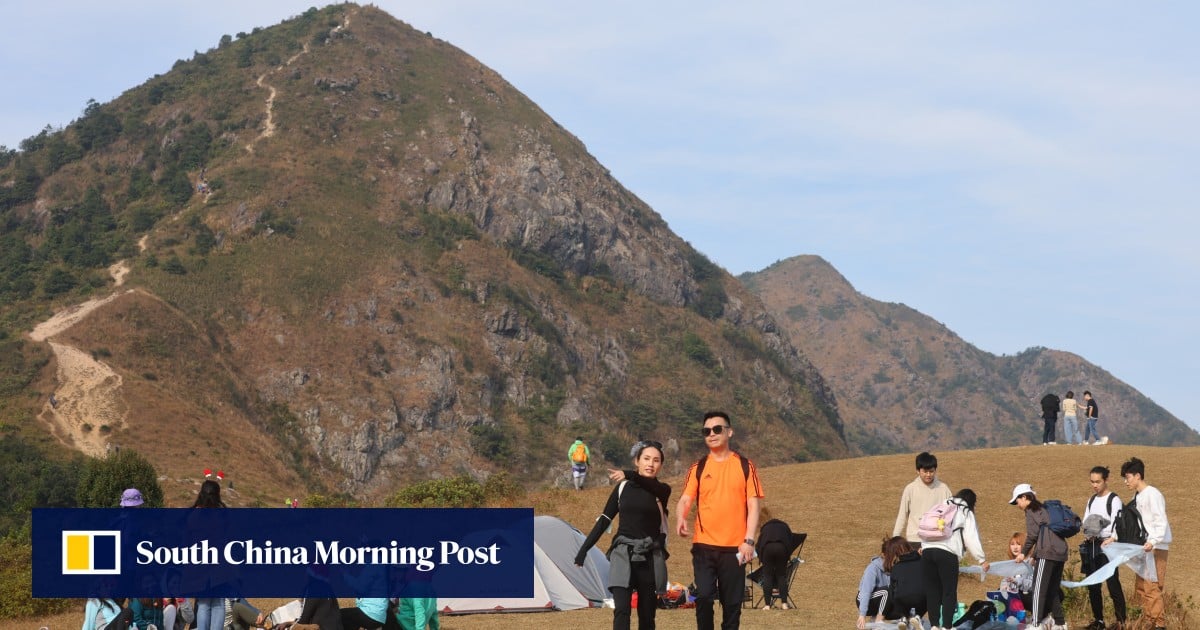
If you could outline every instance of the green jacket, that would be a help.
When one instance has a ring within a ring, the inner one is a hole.
[[[423,630],[427,627],[431,630],[440,630],[440,623],[438,615],[436,598],[401,598],[395,613],[396,618],[403,630]]]

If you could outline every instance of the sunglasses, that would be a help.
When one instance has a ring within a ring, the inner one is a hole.
[[[707,437],[711,434],[721,435],[727,427],[726,425],[717,425],[712,427],[706,427],[702,428],[702,436]]]

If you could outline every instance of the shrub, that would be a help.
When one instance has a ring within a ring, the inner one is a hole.
[[[387,507],[478,507],[483,505],[485,496],[484,487],[469,476],[462,475],[449,479],[431,480],[408,486],[399,490],[386,500]]]
[[[123,449],[103,459],[91,458],[86,462],[76,494],[76,502],[79,507],[117,507],[123,489],[134,487],[141,491],[146,507],[163,507],[163,492],[157,481],[158,475],[151,463],[133,450]]]

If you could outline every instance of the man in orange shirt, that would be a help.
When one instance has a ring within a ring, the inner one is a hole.
[[[712,630],[714,626],[714,599],[719,595],[723,611],[722,630],[733,630],[739,627],[745,584],[745,565],[753,556],[763,490],[754,465],[728,446],[734,431],[727,413],[714,411],[705,414],[702,432],[710,454],[691,466],[687,474],[684,491],[677,505],[677,533],[684,538],[692,535],[687,522],[692,506],[696,506],[696,529],[692,547],[693,566],[696,588],[696,617],[698,630]]]

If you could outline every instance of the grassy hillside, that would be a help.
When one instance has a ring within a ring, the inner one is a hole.
[[[915,477],[911,454],[768,467],[761,470],[771,514],[810,534],[792,592],[799,609],[790,612],[745,610],[742,626],[749,629],[789,627],[852,628],[856,614],[853,603],[861,571],[891,530],[902,487]],[[1200,449],[1116,446],[1099,447],[1037,446],[938,453],[941,477],[955,490],[968,486],[978,493],[977,516],[984,546],[990,560],[1003,559],[1008,538],[1015,531],[1023,531],[1024,517],[1019,508],[1006,504],[1015,483],[1031,482],[1042,498],[1059,498],[1081,511],[1090,492],[1086,475],[1092,466],[1104,465],[1114,470],[1110,487],[1126,500],[1133,494],[1116,479],[1120,464],[1131,456],[1141,457],[1147,464],[1147,481],[1164,492],[1175,541],[1172,545],[1167,590],[1177,603],[1171,627],[1186,628],[1200,626],[1196,598],[1200,596],[1200,498],[1191,490],[1193,461],[1200,455]],[[526,615],[481,615],[443,619],[443,627],[452,630],[494,630],[503,628],[568,626],[582,630],[599,630],[612,626],[609,609]],[[586,532],[602,507],[610,488],[581,491],[553,490],[526,497],[537,513],[558,515]],[[674,536],[670,542],[669,572],[671,581],[691,582],[689,543]],[[0,622],[0,630],[11,630],[49,624],[51,628],[77,624],[80,613],[47,619]],[[695,628],[693,610],[659,611],[659,626],[668,629]],[[983,584],[963,577],[959,585],[959,600],[972,601],[999,583],[995,577]],[[1089,621],[1085,594],[1072,594],[1068,610],[1071,627],[1081,627]],[[1125,569],[1121,570],[1127,593],[1132,593],[1132,575]],[[1075,551],[1066,568],[1077,575],[1078,557]],[[667,478],[677,490],[682,479]]]

